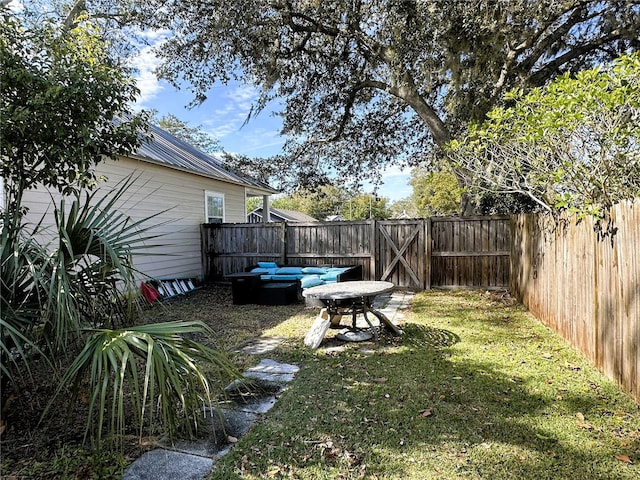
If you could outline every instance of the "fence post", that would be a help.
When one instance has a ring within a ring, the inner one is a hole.
[[[378,225],[376,220],[369,220],[371,223],[371,234],[370,257],[370,279],[377,280],[377,274],[376,270],[377,266],[376,262],[377,254],[377,237]]]
[[[287,222],[283,221],[282,223],[281,221],[281,251],[280,253],[281,265],[286,265],[287,253],[286,245],[287,243]]]
[[[201,251],[201,261],[202,265],[201,270],[202,279],[209,279],[209,272],[210,268],[209,263],[207,252],[208,248],[208,239],[209,238],[205,237],[206,233],[205,224],[201,224],[200,227]]]
[[[432,247],[432,240],[431,242],[432,234],[432,229],[431,216],[425,219],[424,227],[425,231],[425,273],[425,282],[424,287],[427,291],[431,289],[431,275],[432,271],[431,267]]]

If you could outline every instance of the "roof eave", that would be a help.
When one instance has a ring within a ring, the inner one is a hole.
[[[279,193],[279,191],[271,188],[262,188],[248,183],[238,182],[226,179],[222,179],[213,175],[210,175],[203,172],[197,172],[187,168],[169,164],[142,156],[135,153],[123,158],[129,158],[178,171],[195,175],[225,183],[241,186],[248,190],[248,193],[252,193],[258,195],[270,195]]]

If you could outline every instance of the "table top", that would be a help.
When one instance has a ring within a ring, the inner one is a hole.
[[[378,281],[347,281],[320,285],[302,290],[303,297],[311,297],[323,300],[334,300],[349,299],[361,297],[372,297],[393,290],[394,284],[390,282]]]

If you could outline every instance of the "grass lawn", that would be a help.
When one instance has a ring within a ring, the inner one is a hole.
[[[520,307],[505,304],[499,297],[477,292],[425,292],[416,296],[404,325],[406,333],[400,340],[385,336],[380,344],[352,344],[342,351],[312,350],[302,347],[302,339],[312,320],[312,312],[304,312],[264,330],[262,335],[284,337],[288,340],[268,357],[301,365],[295,381],[261,422],[239,441],[230,454],[218,461],[211,479],[256,478],[334,479],[339,478],[398,479],[640,479],[640,411],[634,401]]]
[[[372,342],[349,344],[338,349],[309,350],[302,341],[318,310],[301,306],[232,306],[229,287],[214,286],[149,310],[144,321],[203,320],[215,330],[218,341],[231,351],[252,337],[282,337],[282,345],[265,356],[301,366],[299,373],[275,405],[225,456],[216,461],[211,479],[471,479],[640,479],[640,411],[636,403],[522,308],[511,305],[499,295],[480,292],[425,292],[417,294],[404,320],[404,337],[382,336],[379,345]],[[104,451],[96,456],[79,445],[84,418],[81,411],[73,417],[78,422],[37,425],[37,420],[48,389],[35,394],[24,392],[16,397],[2,441],[2,478],[118,478],[125,465],[143,450],[133,436],[125,453]],[[260,362],[255,356],[232,353],[241,370]],[[343,345],[329,339],[328,345]]]

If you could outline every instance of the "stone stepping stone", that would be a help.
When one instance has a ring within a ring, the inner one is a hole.
[[[213,459],[196,455],[161,449],[157,449],[145,453],[132,464],[124,473],[122,480],[149,480],[170,479],[193,480],[201,480],[207,476],[211,471],[213,464]]]
[[[254,378],[266,381],[271,381],[277,383],[288,383],[292,381],[295,375],[299,371],[299,367],[295,365],[287,364],[268,359],[262,359],[258,365],[247,370],[243,375],[248,378]]]
[[[242,382],[234,382],[226,388],[231,400],[218,409],[206,410],[206,418],[211,421],[209,427],[211,431],[207,438],[191,441],[184,440],[145,453],[131,464],[122,476],[122,480],[202,480],[210,473],[215,459],[221,457],[229,451],[235,441],[247,433],[260,417],[274,406],[278,396],[283,390],[285,384],[291,381],[299,370],[298,366],[263,358],[260,363],[245,372],[244,377],[251,379],[251,386],[244,386]]]
[[[269,352],[273,350],[279,346],[284,340],[283,338],[279,337],[263,337],[251,341],[242,346],[238,351],[242,353],[253,355],[261,355]]]

